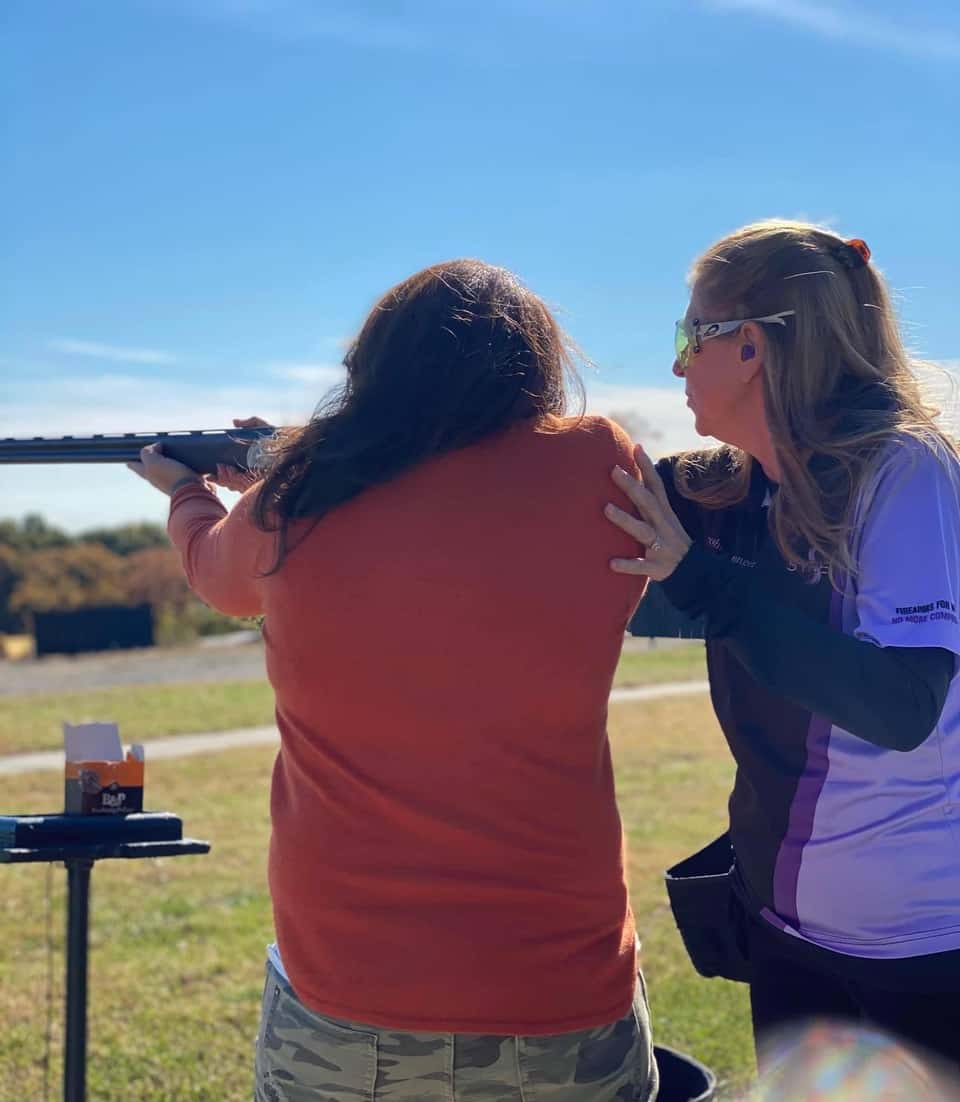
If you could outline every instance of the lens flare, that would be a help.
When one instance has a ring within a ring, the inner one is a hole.
[[[845,1023],[817,1021],[770,1036],[764,1045],[761,1057],[762,1072],[752,1102],[917,1102],[960,1102],[960,1077],[935,1057],[908,1046],[879,1030]]]

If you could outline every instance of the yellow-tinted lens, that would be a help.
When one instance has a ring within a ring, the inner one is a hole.
[[[682,367],[686,365],[690,344],[686,326],[684,321],[677,321],[675,329],[675,352],[676,358]]]

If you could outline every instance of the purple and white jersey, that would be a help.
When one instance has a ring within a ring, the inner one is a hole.
[[[921,745],[909,753],[882,749],[813,716],[808,743],[808,766],[795,794],[790,831],[781,850],[775,880],[775,913],[796,931],[821,946],[863,957],[901,957],[960,949],[960,679],[955,674],[938,724]],[[955,461],[939,458],[920,446],[898,447],[882,469],[857,534],[858,573],[838,603],[841,630],[880,646],[939,647],[960,655],[960,518]]]
[[[902,958],[960,949],[960,678],[955,674],[939,722],[920,746],[908,753],[880,748],[771,692],[754,680],[721,640],[707,640],[713,706],[739,766],[730,803],[731,834],[744,880],[770,923],[820,947],[863,958]],[[768,531],[764,503],[767,487],[759,468],[748,500],[734,509],[708,510],[678,496],[667,460],[658,466],[676,510],[690,534],[743,568],[758,571],[774,600],[800,608],[810,617],[878,646],[939,647],[960,656],[960,464],[950,455],[940,457],[916,443],[894,447],[862,503],[853,547],[859,570],[840,595],[825,577],[811,585],[786,568]]]

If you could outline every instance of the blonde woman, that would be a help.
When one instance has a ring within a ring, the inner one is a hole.
[[[720,944],[730,923],[728,976],[749,979],[754,1027],[763,1066],[765,1035],[810,1016],[840,1017],[876,1024],[955,1061],[958,1053],[956,1006],[960,990],[960,681],[955,676],[960,644],[960,513],[957,452],[924,401],[896,325],[888,291],[866,245],[809,224],[776,221],[747,226],[711,246],[692,267],[690,307],[677,328],[675,374],[683,378],[698,432],[722,440],[722,446],[653,463],[637,449],[642,483],[618,470],[613,479],[631,498],[639,517],[608,505],[607,517],[644,545],[639,559],[612,561],[612,569],[655,579],[677,609],[705,617],[712,701],[738,767],[729,805],[734,918],[714,914]],[[721,874],[731,855],[721,842],[712,852]]]

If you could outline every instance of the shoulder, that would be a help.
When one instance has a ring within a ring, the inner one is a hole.
[[[633,443],[624,429],[617,423],[603,416],[586,414],[579,417],[552,418],[540,425],[539,432],[559,438],[570,448],[603,456],[612,463],[633,465]]]
[[[546,419],[543,424],[543,430],[561,433],[570,433],[579,436],[597,439],[618,439],[629,441],[628,435],[620,425],[606,417],[594,414],[584,414],[580,416],[555,417]]]
[[[899,477],[954,478],[960,468],[960,460],[954,447],[942,438],[934,436],[922,439],[906,434],[898,434],[890,442],[882,454],[878,470],[881,477]]]
[[[256,517],[262,490],[264,485],[263,481],[257,481],[247,488],[236,501],[231,510],[231,515],[235,515],[238,520],[243,520],[257,527]]]
[[[950,444],[938,439],[921,440],[911,436],[901,436],[888,443],[863,481],[857,497],[851,525],[852,548],[865,577],[870,571],[889,578],[907,575],[913,578],[925,576],[930,580],[938,564],[945,565],[951,577],[960,565],[960,464]]]
[[[960,493],[960,460],[953,446],[944,439],[934,436],[922,439],[906,434],[898,434],[884,447],[860,492],[860,511],[870,510],[882,502],[888,504],[899,499],[918,504],[925,500],[934,500],[940,505],[949,500],[956,502]]]
[[[244,491],[231,508],[227,520],[232,534],[232,538],[246,540],[264,547],[275,547],[278,518],[270,509],[260,512],[260,501],[264,485],[263,481],[258,481]]]

